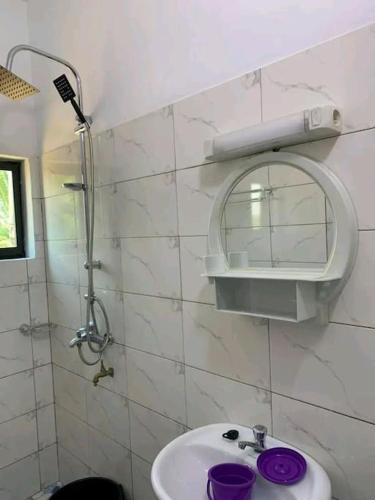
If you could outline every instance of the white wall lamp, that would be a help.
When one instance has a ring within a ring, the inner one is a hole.
[[[317,107],[274,120],[228,133],[223,134],[205,142],[205,152],[206,158],[212,161],[232,159],[282,147],[339,135],[342,130],[342,121],[340,112],[335,106],[327,106]]]

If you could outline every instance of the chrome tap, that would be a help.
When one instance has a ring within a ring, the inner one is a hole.
[[[89,332],[87,332],[85,327],[83,327],[76,331],[76,335],[69,343],[69,347],[74,347],[88,341],[87,336],[88,338],[88,334],[90,338],[90,342],[94,343],[100,346],[102,346],[104,341],[103,338],[95,333],[95,327],[93,323],[91,321]]]
[[[253,427],[254,442],[244,441],[238,441],[238,447],[242,450],[246,449],[246,447],[251,447],[255,452],[260,453],[265,451],[265,440],[268,431],[266,426],[260,425],[258,424]]]

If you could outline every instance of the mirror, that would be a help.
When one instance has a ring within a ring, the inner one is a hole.
[[[221,219],[221,240],[230,268],[248,267],[267,268],[271,267],[286,268],[305,268],[321,270],[325,268],[331,254],[336,233],[336,223],[330,203],[325,193],[317,182],[306,173],[295,167],[282,163],[275,162],[261,166],[247,174],[234,186],[226,200]]]

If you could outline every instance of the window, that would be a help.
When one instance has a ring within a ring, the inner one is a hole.
[[[0,259],[8,259],[25,257],[22,205],[21,186],[21,169],[22,163],[18,161],[0,160]]]

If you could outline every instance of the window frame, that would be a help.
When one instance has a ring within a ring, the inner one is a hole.
[[[22,168],[23,162],[19,161],[0,158],[0,171],[4,170],[12,172],[13,188],[14,210],[16,231],[17,245],[16,247],[6,248],[0,248],[0,260],[25,258],[25,244],[23,207],[22,184]]]

